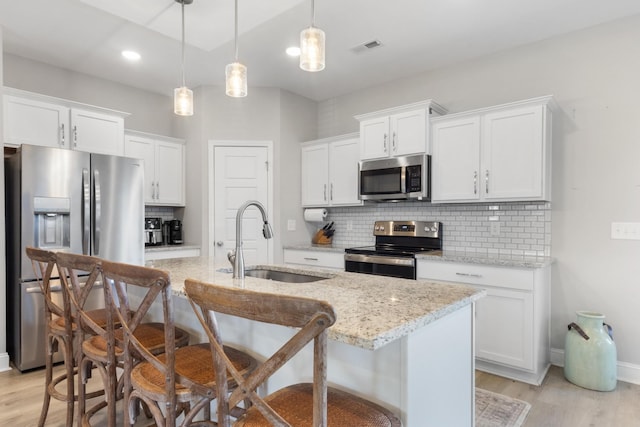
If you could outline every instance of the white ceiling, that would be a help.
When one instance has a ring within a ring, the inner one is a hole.
[[[239,0],[239,60],[248,66],[249,97],[253,86],[279,87],[315,100],[323,100],[359,89],[602,23],[640,13],[639,0],[316,0],[316,26],[324,30],[327,38],[327,65],[325,71],[310,73],[298,69],[297,60],[284,54],[286,47],[298,44],[299,32],[310,24],[311,0]],[[0,0],[0,24],[3,28],[4,51],[14,54],[151,91],[169,95],[180,82],[181,5],[174,0]],[[196,0],[186,7],[186,84],[192,88],[204,85],[224,85],[224,66],[234,59],[234,0]],[[136,63],[128,63],[119,56],[122,49],[132,49],[141,53],[142,59]],[[371,50],[354,48],[373,40],[379,40],[383,46]]]

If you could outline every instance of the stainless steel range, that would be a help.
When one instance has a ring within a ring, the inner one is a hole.
[[[416,255],[442,249],[442,223],[431,221],[375,221],[373,233],[376,238],[375,246],[349,248],[345,250],[345,271],[354,272],[412,279],[416,279]]]

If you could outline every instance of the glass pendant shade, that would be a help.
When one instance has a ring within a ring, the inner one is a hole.
[[[193,116],[193,92],[188,87],[182,86],[184,87],[176,88],[174,90],[174,114],[182,116]]]
[[[322,71],[325,67],[325,35],[324,31],[311,25],[310,27],[303,30],[300,35],[300,47],[301,51],[300,58],[300,68],[306,71],[313,72]]]
[[[225,69],[226,79],[226,95],[233,97],[243,97],[247,96],[247,67],[238,62],[233,62],[235,63],[228,64]]]

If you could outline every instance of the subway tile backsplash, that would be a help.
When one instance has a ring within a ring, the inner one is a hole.
[[[368,204],[358,207],[329,208],[328,220],[335,222],[336,232],[333,239],[333,245],[346,247],[372,245],[376,239],[372,236],[373,224],[376,220],[412,220],[439,221],[443,223],[443,245],[445,250],[520,256],[550,256],[551,240],[551,205],[547,202],[525,202],[460,205],[456,204],[436,205],[418,202]],[[497,221],[489,220],[497,217]]]
[[[145,206],[145,217],[152,217],[156,218],[157,217],[161,218],[163,222],[166,221],[171,220],[175,218],[175,211],[174,213],[175,208],[171,207],[155,206]]]

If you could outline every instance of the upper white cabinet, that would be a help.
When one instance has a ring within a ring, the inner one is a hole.
[[[302,190],[301,198],[303,207],[318,206],[335,206],[358,205],[363,204],[358,198],[358,178],[359,140],[357,134],[352,134],[303,143],[301,149],[301,184]]]
[[[515,201],[551,200],[551,112],[552,98],[548,96],[504,105],[434,118],[431,125],[432,147],[432,202]]]
[[[431,100],[420,102],[403,106],[355,116],[360,123],[360,159],[364,160],[406,155],[430,153],[429,140],[429,124],[431,115],[439,115],[447,113],[445,109]]]
[[[4,143],[10,145],[28,144],[64,148],[103,154],[124,155],[124,118],[129,114],[103,108],[90,106],[47,96],[5,88],[3,99],[4,107]]]
[[[183,140],[139,132],[127,131],[125,137],[125,156],[144,160],[145,174],[145,205],[173,206],[184,206],[185,202],[184,191],[185,155],[185,146]]]

